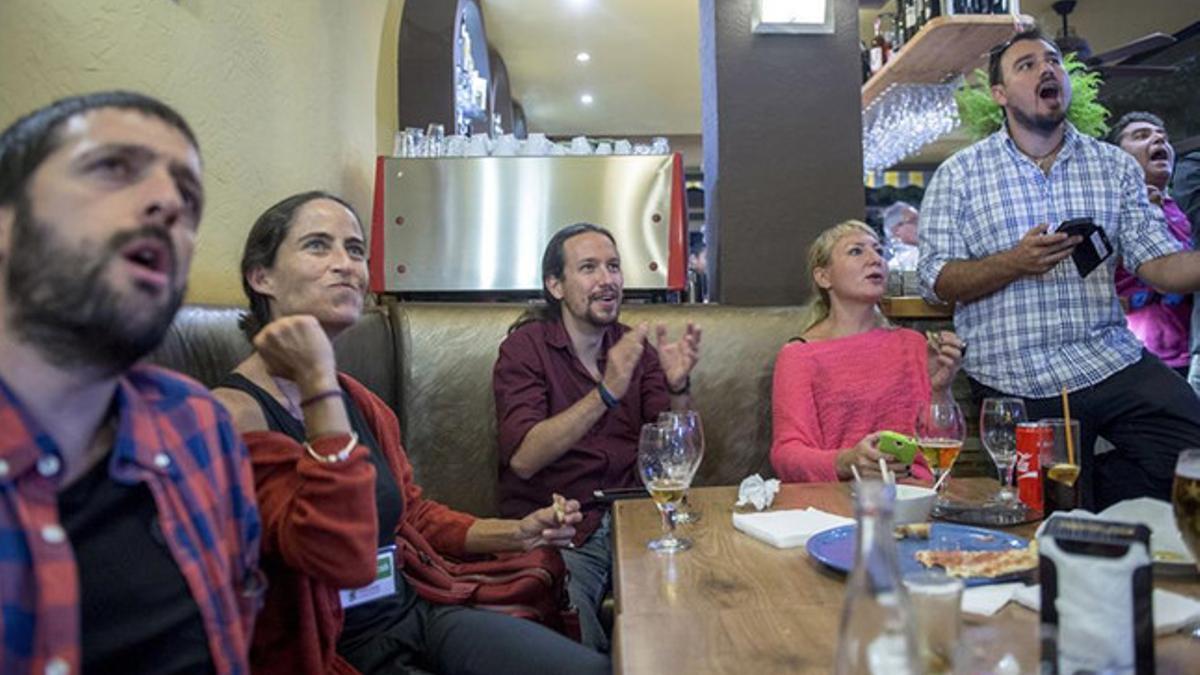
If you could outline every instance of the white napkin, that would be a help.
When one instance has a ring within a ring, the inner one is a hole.
[[[1195,564],[1194,558],[1183,542],[1182,537],[1175,522],[1172,505],[1168,502],[1147,497],[1121,501],[1096,514],[1082,509],[1075,509],[1054,514],[1073,517],[1146,524],[1151,530],[1150,550],[1152,555],[1156,552],[1167,552],[1179,555],[1183,564]],[[1039,526],[1037,534],[1040,535],[1049,519]]]
[[[1155,589],[1152,596],[1153,612],[1153,624],[1157,635],[1170,634],[1189,627],[1200,620],[1200,601],[1180,594],[1162,589]],[[1022,606],[1033,611],[1040,611],[1040,585],[1032,585],[1018,590],[1014,599]]]
[[[1005,583],[979,586],[966,588],[963,593],[961,605],[961,610],[966,613],[982,616],[991,616],[1005,606],[1025,585],[1020,582]]]
[[[780,487],[780,481],[776,479],[765,480],[758,474],[754,474],[743,480],[739,486],[738,499],[734,506],[744,506],[748,504],[753,504],[757,511],[761,511],[770,506]]]
[[[803,510],[799,509],[785,510],[757,513],[734,513],[732,517],[734,528],[778,548],[788,548],[803,545],[814,534],[832,528],[854,523],[853,519],[828,513],[812,507]]]
[[[1152,596],[1154,625],[1156,634],[1161,635],[1170,634],[1189,627],[1200,620],[1200,601],[1177,593],[1161,589],[1155,589]]]
[[[1035,585],[1026,586],[1018,590],[1014,597],[1015,601],[1022,606],[1036,612],[1040,612],[1040,584],[1033,584]]]

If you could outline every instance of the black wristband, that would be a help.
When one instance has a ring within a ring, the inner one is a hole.
[[[667,390],[670,395],[675,396],[679,396],[687,394],[690,390],[690,375],[685,378],[685,381],[683,387],[677,390],[671,389],[670,384],[667,384]]]
[[[620,403],[619,399],[614,396],[604,385],[603,382],[597,383],[597,391],[602,401],[607,409],[612,409],[618,407]]]

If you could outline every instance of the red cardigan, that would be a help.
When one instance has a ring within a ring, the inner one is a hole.
[[[377,542],[377,512],[374,497],[375,470],[367,458],[368,449],[360,444],[345,463],[325,464],[314,461],[297,441],[278,432],[254,432],[243,435],[250,451],[263,527],[262,567],[270,582],[251,646],[251,668],[254,673],[290,675],[357,672],[334,651],[344,623],[337,589],[361,587],[374,580]],[[458,557],[464,553],[466,533],[476,518],[422,498],[400,440],[399,422],[386,404],[350,376],[339,374],[339,382],[362,412],[394,474],[405,501],[403,515],[439,552]],[[347,441],[346,435],[319,439],[313,449],[322,454],[336,453]]]

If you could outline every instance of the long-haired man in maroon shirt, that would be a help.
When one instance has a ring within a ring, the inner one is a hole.
[[[585,517],[576,529],[575,549],[562,551],[571,574],[569,591],[580,612],[583,643],[607,652],[608,639],[598,618],[598,607],[611,586],[611,551],[608,509],[592,495],[595,489],[639,486],[635,465],[641,424],[655,421],[661,411],[689,408],[690,373],[699,359],[700,329],[689,323],[680,339],[668,343],[665,326],[656,326],[654,344],[649,344],[650,329],[645,323],[632,328],[618,322],[624,287],[620,258],[613,235],[601,227],[581,222],[558,231],[547,245],[542,262],[545,304],[518,319],[500,347],[493,380],[498,420],[501,462],[500,479],[500,511],[507,516],[526,513],[550,499],[555,491],[580,502]]]

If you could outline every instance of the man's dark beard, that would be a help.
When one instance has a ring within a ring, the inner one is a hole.
[[[1016,122],[1025,129],[1044,136],[1051,134],[1061,126],[1066,118],[1066,107],[1064,106],[1059,112],[1051,114],[1039,114],[1029,115],[1017,108],[1012,108],[1013,116]]]
[[[147,236],[163,240],[171,257],[169,269],[175,270],[174,249],[168,236],[161,229],[149,226],[116,235],[95,250],[74,250],[56,239],[51,224],[36,222],[27,198],[23,195],[17,199],[7,275],[7,294],[8,316],[15,334],[59,365],[100,367],[115,372],[123,371],[152,350],[160,343],[183,300],[183,289],[170,288],[168,300],[147,318],[141,319],[135,309],[146,302],[133,298],[123,298],[102,279],[104,272],[130,241]]]

